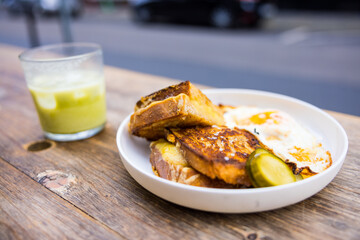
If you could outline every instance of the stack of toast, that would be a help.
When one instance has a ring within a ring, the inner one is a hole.
[[[239,188],[252,186],[245,169],[247,157],[257,148],[262,146],[254,135],[245,130],[235,128],[231,129],[226,127],[221,107],[213,104],[201,91],[188,81],[176,85],[168,87],[140,99],[135,106],[135,110],[131,117],[129,125],[129,132],[134,135],[145,138],[151,141],[150,147],[151,151],[150,159],[155,175],[176,182],[195,186],[221,188]]]

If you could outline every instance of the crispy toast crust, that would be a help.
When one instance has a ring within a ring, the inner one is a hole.
[[[256,137],[246,130],[238,129],[231,129],[224,127],[197,127],[195,128],[186,128],[184,129],[172,128],[167,131],[167,137],[168,141],[175,143],[182,153],[192,167],[203,174],[213,179],[216,178],[221,179],[227,183],[232,184],[239,184],[247,186],[251,186],[250,180],[245,170],[246,161],[248,157],[256,148],[261,147],[259,142]]]
[[[152,165],[153,170],[156,175],[165,179],[180,183],[194,186],[216,188],[238,188],[238,186],[229,184],[217,179],[212,179],[200,173],[194,169],[190,166],[177,148],[172,144],[163,139],[150,143],[150,147],[151,151],[150,157],[150,161]],[[168,153],[172,151],[172,155]]]
[[[163,100],[167,98],[176,96],[182,93],[189,95],[191,86],[189,81],[185,81],[177,85],[173,85],[155,92],[143,97],[136,103],[134,111],[136,111],[149,105],[153,102]]]
[[[130,133],[134,135],[146,138],[149,140],[156,140],[165,136],[164,129],[167,127],[187,127],[196,126],[223,125],[224,119],[221,110],[216,106],[198,89],[189,82],[184,82],[177,85],[168,87],[141,99],[136,105],[134,114],[130,117],[129,129]]]

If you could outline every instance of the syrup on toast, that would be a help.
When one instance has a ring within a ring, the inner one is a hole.
[[[202,92],[188,81],[176,85],[168,87],[142,98],[136,103],[135,110],[130,119],[129,130],[131,134],[151,140],[156,140],[165,137],[164,129],[168,127],[184,127],[199,126],[224,125],[224,119],[221,111],[218,106],[214,105]]]
[[[175,143],[176,147],[179,148],[184,157],[193,168],[212,179],[218,178],[229,184],[238,184],[248,186],[252,186],[249,177],[246,172],[245,167],[248,156],[257,148],[261,147],[260,143],[254,135],[245,130],[234,128],[236,129],[230,129],[225,127],[209,126],[211,127],[179,128],[171,128],[167,130],[167,140],[172,143]]]
[[[151,143],[150,146],[151,152],[150,156],[150,160],[154,172],[157,176],[176,182],[184,184],[203,187],[220,188],[235,188],[239,186],[229,184],[217,179],[212,179],[200,173],[191,167],[175,145],[170,143],[164,139],[160,139]]]

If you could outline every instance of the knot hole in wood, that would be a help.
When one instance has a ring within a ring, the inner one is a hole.
[[[42,140],[44,141],[39,141],[28,144],[25,147],[26,150],[29,151],[33,152],[42,151],[46,149],[50,148],[56,144],[52,141],[46,140]]]

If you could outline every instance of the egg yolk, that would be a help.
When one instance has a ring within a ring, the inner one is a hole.
[[[276,113],[274,112],[264,112],[251,116],[250,120],[252,123],[260,125],[265,123],[267,120],[272,119],[274,124],[278,124],[279,122],[275,119],[272,118],[271,114]]]

